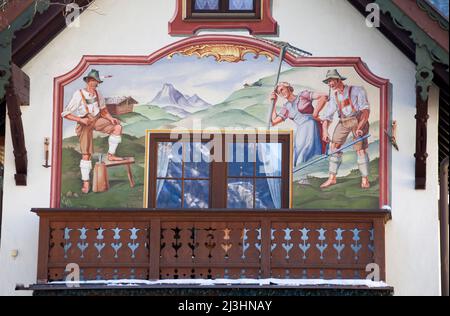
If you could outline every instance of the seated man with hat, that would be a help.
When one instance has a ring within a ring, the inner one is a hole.
[[[109,145],[108,156],[108,161],[120,161],[124,159],[116,156],[115,155],[116,149],[121,141],[122,127],[119,120],[112,117],[106,107],[105,100],[97,89],[98,85],[103,82],[100,78],[99,72],[93,68],[83,80],[86,82],[86,88],[76,91],[71,100],[62,113],[62,117],[71,121],[77,122],[76,133],[80,141],[80,148],[82,156],[80,163],[81,177],[83,182],[82,189],[83,193],[89,193],[90,173],[92,166],[91,159],[94,152],[93,143],[93,132],[98,131],[110,135],[108,141]]]

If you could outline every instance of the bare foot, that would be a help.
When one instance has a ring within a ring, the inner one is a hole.
[[[126,159],[124,158],[118,157],[112,154],[108,153],[108,160],[111,161],[123,161]]]
[[[83,185],[81,191],[83,192],[81,193],[88,194],[90,189],[89,181],[83,181]]]
[[[363,177],[362,179],[361,186],[362,189],[369,189],[370,187],[370,183],[367,177]]]
[[[337,182],[335,178],[331,177],[327,180],[327,181],[320,186],[320,188],[324,189],[332,186],[336,184]]]

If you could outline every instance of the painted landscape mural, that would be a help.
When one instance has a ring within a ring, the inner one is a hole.
[[[276,79],[278,59],[247,54],[242,62],[219,62],[213,57],[199,58],[195,56],[174,55],[170,58],[164,58],[151,65],[91,65],[81,77],[64,87],[64,108],[68,107],[92,77],[98,76],[100,83],[97,88],[110,114],[122,127],[121,132],[103,126],[103,132],[94,132],[92,139],[93,151],[91,156],[92,170],[86,167],[83,175],[83,154],[77,134],[77,116],[73,120],[63,119],[61,207],[130,208],[141,208],[144,204],[144,180],[146,140],[146,130],[197,129],[200,123],[203,129],[238,128],[267,128],[272,104],[271,96]],[[340,77],[346,85],[355,86],[355,91],[370,104],[369,129],[359,136],[368,136],[365,156],[357,155],[353,145],[344,150],[338,162],[337,183],[324,188],[331,169],[330,158],[323,159],[293,174],[293,207],[308,209],[379,209],[379,167],[380,147],[379,142],[380,92],[361,78],[353,68],[292,67],[283,62],[280,79],[300,99],[308,90],[312,106],[317,108],[319,100],[328,100],[319,114],[321,118],[331,113],[329,128],[331,139],[339,121],[340,101],[333,101],[339,107],[334,115],[330,109],[334,92],[325,81]],[[290,113],[282,105],[287,102],[281,85],[277,103],[278,123],[274,129],[297,130],[298,120],[292,108]],[[81,185],[83,177],[91,180],[107,172],[107,182],[101,192],[94,192],[92,184],[84,194]],[[112,161],[105,170],[95,168],[95,163],[106,160],[112,144],[116,149],[114,154],[118,157],[133,157],[128,161]],[[359,167],[364,161],[364,156],[368,159],[366,169],[369,186],[362,189],[361,177],[363,172]],[[330,153],[333,149],[323,144],[325,150],[317,152],[301,164],[313,161],[325,153]],[[354,141],[352,134],[344,135],[344,145]],[[80,99],[78,104],[86,104],[89,108],[89,100]],[[114,145],[115,137],[121,141]],[[293,133],[300,138],[303,134]],[[294,139],[294,145],[300,141]]]

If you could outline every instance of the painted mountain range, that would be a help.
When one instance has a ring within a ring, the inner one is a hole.
[[[192,96],[186,95],[177,90],[173,85],[169,83],[165,83],[162,88],[153,99],[147,104],[158,106],[162,108],[167,112],[182,118],[184,118],[190,115],[199,111],[204,110],[210,107],[211,105],[196,94]]]

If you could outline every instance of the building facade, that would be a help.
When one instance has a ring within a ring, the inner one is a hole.
[[[396,295],[441,295],[441,277],[439,211],[439,117],[441,91],[436,79],[425,86],[416,76],[420,68],[378,28],[370,25],[358,9],[358,1],[253,1],[248,9],[245,1],[227,1],[227,5],[242,5],[231,14],[262,14],[242,20],[232,15],[231,22],[207,15],[218,1],[136,1],[96,0],[74,21],[20,68],[30,79],[30,105],[21,109],[28,165],[26,186],[18,186],[10,117],[6,121],[2,224],[0,258],[0,293],[6,295],[26,295],[32,292],[15,290],[16,284],[45,284],[65,280],[67,263],[79,264],[83,280],[142,279],[315,279],[319,280],[364,279],[379,268],[380,279],[393,288]],[[86,112],[94,112],[93,100],[102,110],[102,95],[133,95],[126,112],[114,112],[108,103],[106,108],[121,120],[120,134],[101,127],[93,135],[88,179],[83,173],[84,150],[76,124],[65,116],[71,103],[88,106]],[[425,189],[418,190],[416,119],[418,102],[427,108],[426,140]],[[82,193],[82,183],[107,171],[108,191]],[[83,94],[94,70],[99,73],[98,96]],[[120,163],[105,160],[111,151],[111,135],[122,138],[113,154],[126,158]],[[397,11],[379,0],[380,14]],[[45,165],[45,138],[50,138],[48,169]],[[279,96],[273,112],[271,94],[276,84]],[[336,185],[325,185],[330,174],[337,174]],[[335,130],[341,126],[349,131],[338,139]],[[446,52],[448,69],[448,42],[435,51]],[[345,117],[356,119],[356,125],[346,126]],[[343,84],[342,91],[329,84],[334,80]],[[348,148],[341,152],[332,144],[340,143]],[[367,131],[361,120],[367,112]],[[243,149],[242,160],[235,160],[239,150]],[[183,159],[176,161],[173,156],[181,153]],[[323,138],[329,132],[328,146]]]

